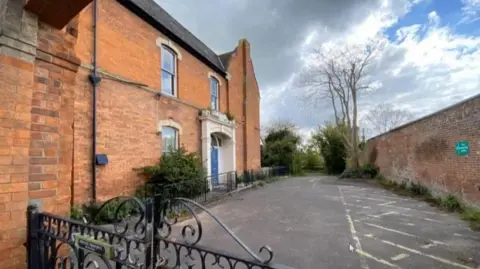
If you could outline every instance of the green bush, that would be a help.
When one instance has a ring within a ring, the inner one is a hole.
[[[450,194],[445,197],[442,197],[440,201],[440,206],[452,212],[457,211],[461,211],[463,208],[463,204],[458,200],[456,196]]]
[[[378,167],[373,164],[369,163],[367,163],[360,169],[362,170],[362,174],[370,176],[368,177],[370,178],[375,178],[379,172],[379,171]]]
[[[420,183],[411,182],[409,187],[408,188],[411,193],[415,195],[422,196],[431,196],[430,190],[428,188],[424,186]]]
[[[364,179],[372,179],[376,177],[378,173],[378,168],[371,164],[367,164],[362,167],[358,168],[349,168],[345,169],[339,177],[339,178],[343,178]]]
[[[362,178],[362,173],[361,168],[347,168],[340,174],[339,178],[345,179],[346,178],[351,178],[353,179]]]
[[[303,166],[302,161],[301,154],[297,152],[296,151],[293,155],[292,163],[291,167],[291,171],[293,175],[302,175],[303,173]]]
[[[264,140],[264,144],[261,150],[262,156],[261,163],[262,167],[266,167],[279,166],[287,167],[288,171],[292,171],[297,168],[292,167],[299,162],[294,160],[296,154],[297,154],[299,145],[301,140],[294,130],[286,127],[281,127],[283,128],[269,130],[269,131]]]
[[[187,153],[185,149],[182,147],[177,150],[163,155],[156,165],[133,169],[146,178],[147,184],[140,186],[137,190],[137,196],[163,195],[167,197],[182,197],[193,198],[207,191],[206,176],[206,172],[203,166],[201,158],[198,153]]]
[[[84,215],[83,208],[81,206],[75,205],[71,207],[70,216],[71,220],[72,219],[81,221],[82,220]]]
[[[315,134],[311,137],[318,145],[319,143],[320,151],[324,161],[324,166],[327,173],[334,174],[338,174],[345,170],[346,166],[347,150],[345,137],[346,127],[342,125],[328,125],[321,129]]]
[[[113,223],[125,218],[136,213],[139,205],[133,204],[134,202],[129,201],[125,201],[125,199],[119,198],[113,198],[113,199],[106,201],[103,203],[92,203],[84,204],[82,210],[82,216],[79,217],[81,220],[84,215],[87,220],[91,221],[95,224],[100,224]]]
[[[243,183],[244,181],[244,175],[238,175],[236,179],[237,184]]]
[[[375,180],[380,182],[381,181],[386,181],[386,178],[380,173],[378,173],[374,178]]]
[[[324,164],[321,155],[319,154],[321,153],[316,151],[311,148],[306,148],[302,153],[302,159],[303,170],[312,171],[320,171],[324,169]]]
[[[470,222],[470,225],[473,230],[480,230],[480,210],[476,208],[470,207],[466,207],[462,213],[462,219]]]

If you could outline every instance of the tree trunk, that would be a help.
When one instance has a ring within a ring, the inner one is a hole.
[[[335,121],[337,125],[340,123],[340,120],[338,115],[336,106],[335,102],[335,98],[333,93],[331,89],[330,92],[330,96],[332,104],[332,106],[334,111]]]
[[[352,136],[352,159],[351,157],[352,164],[352,168],[357,168],[360,166],[359,163],[358,141],[357,114],[357,109],[356,90],[352,91],[353,110],[352,123],[353,127]]]

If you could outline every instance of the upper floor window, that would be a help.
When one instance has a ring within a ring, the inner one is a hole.
[[[218,98],[219,94],[219,83],[217,79],[212,76],[211,78],[210,76],[210,82],[211,100],[211,105],[210,105],[213,110],[219,110],[219,102]]]
[[[161,82],[162,92],[176,97],[176,70],[177,72],[176,64],[177,62],[176,55],[172,50],[165,46],[162,46],[161,49],[162,53],[161,54],[161,70],[162,68],[161,75],[162,77]]]
[[[172,127],[167,126],[163,126],[162,129],[162,151],[164,154],[170,152],[174,151],[178,149],[178,130]]]

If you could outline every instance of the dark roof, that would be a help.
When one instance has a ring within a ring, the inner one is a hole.
[[[162,8],[152,0],[116,0],[134,13],[178,44],[218,72],[225,75],[227,71],[218,55],[190,32]]]
[[[228,69],[229,64],[231,57],[235,51],[230,51],[232,52],[229,52],[219,55],[220,60],[222,63],[225,69]]]

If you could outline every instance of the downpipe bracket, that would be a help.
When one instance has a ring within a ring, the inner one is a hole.
[[[89,80],[92,85],[96,86],[101,82],[102,78],[99,76],[95,76],[97,75],[90,74],[88,77]]]

